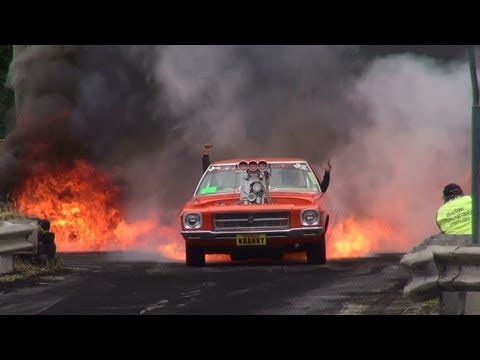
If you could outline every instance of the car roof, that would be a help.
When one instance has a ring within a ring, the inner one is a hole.
[[[268,163],[284,163],[293,162],[291,163],[308,162],[305,160],[300,158],[278,157],[245,157],[247,158],[233,159],[229,159],[212,162],[211,166],[212,164],[213,166],[226,165],[235,165],[239,163],[241,161],[248,161],[246,162],[254,161],[258,162],[263,160],[267,162]]]

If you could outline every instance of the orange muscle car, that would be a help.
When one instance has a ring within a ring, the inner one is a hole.
[[[260,158],[255,159],[222,160],[212,163],[202,176],[192,198],[185,204],[180,216],[183,237],[185,241],[187,266],[204,266],[206,254],[229,254],[233,261],[257,257],[281,258],[284,253],[306,251],[308,264],[324,264],[326,260],[325,236],[329,221],[329,216],[322,206],[322,194],[317,173],[304,159],[284,158]]]

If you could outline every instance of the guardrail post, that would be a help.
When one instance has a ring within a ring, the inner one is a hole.
[[[5,274],[7,274],[13,272],[14,268],[14,256],[12,255],[6,254],[8,255],[0,255],[0,275]]]
[[[456,292],[442,291],[440,297],[440,304],[439,315],[463,315],[465,312],[465,300],[466,292]]]
[[[438,270],[438,285],[442,292],[441,297],[440,315],[480,315],[480,247],[475,245],[471,245],[460,247],[449,253],[435,253],[434,258],[435,264]]]
[[[480,292],[465,291],[453,292],[447,291],[443,291],[441,295],[440,315],[480,315]]]

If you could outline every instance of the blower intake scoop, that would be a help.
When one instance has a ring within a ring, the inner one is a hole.
[[[240,200],[246,205],[271,203],[270,197],[268,192],[270,175],[270,167],[266,161],[251,161],[247,163],[246,161],[241,161],[237,166],[239,170],[244,171],[245,175],[242,179],[240,190]]]

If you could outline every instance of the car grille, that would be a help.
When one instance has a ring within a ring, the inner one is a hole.
[[[289,212],[242,212],[240,213],[223,213],[214,215],[214,226],[215,230],[230,230],[250,228],[255,229],[287,229],[289,226]]]

